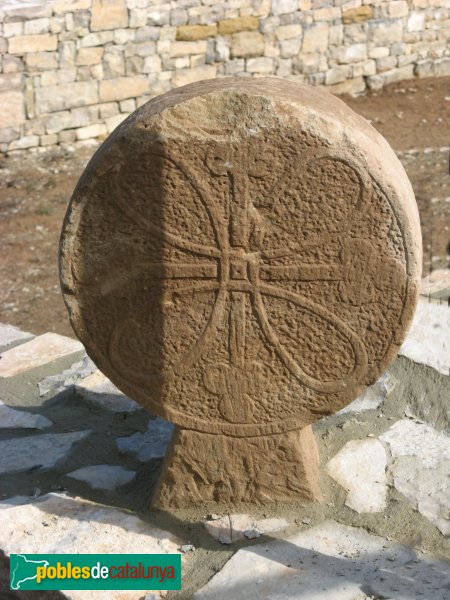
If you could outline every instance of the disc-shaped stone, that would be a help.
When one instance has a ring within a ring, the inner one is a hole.
[[[368,123],[327,92],[274,78],[249,80],[235,79],[196,83],[170,92],[139,108],[106,140],[86,169],[71,199],[61,238],[61,283],[73,328],[98,366],[119,388],[153,412],[189,429],[240,436],[269,434],[299,428],[346,405],[378,378],[394,357],[407,331],[417,299],[421,259],[421,241],[415,197],[402,167],[389,145]]]

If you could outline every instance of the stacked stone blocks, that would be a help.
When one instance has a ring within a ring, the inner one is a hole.
[[[326,85],[334,93],[360,93],[367,89],[380,89],[386,84],[404,78],[450,75],[450,0],[398,0],[389,2],[381,0],[236,0],[225,2],[206,0],[180,0],[162,3],[158,0],[74,0],[65,2],[38,0],[7,0],[0,9],[0,152],[8,152],[40,146],[51,146],[105,137],[131,112],[149,99],[174,87],[200,80],[223,76],[251,76],[276,75],[315,85]]]

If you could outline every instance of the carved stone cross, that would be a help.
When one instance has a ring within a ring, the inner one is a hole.
[[[99,368],[121,389],[151,411],[179,425],[154,502],[161,506],[250,502],[291,501],[299,497],[320,498],[317,449],[310,424],[351,402],[384,371],[395,355],[413,316],[420,276],[421,252],[417,209],[409,182],[393,151],[371,126],[327,93],[290,82],[271,79],[206,81],[173,91],[142,106],[110,136],[86,169],[71,200],[61,240],[61,279],[73,326]]]

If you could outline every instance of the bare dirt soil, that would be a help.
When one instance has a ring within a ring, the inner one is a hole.
[[[27,152],[0,158],[0,322],[9,323],[36,334],[50,331],[73,336],[59,289],[57,254],[60,229],[69,199],[79,177],[93,152],[93,147],[71,150],[60,148],[43,153]],[[418,201],[424,237],[424,269],[450,266],[450,184],[448,147],[450,143],[450,77],[397,82],[381,91],[354,98],[346,96],[342,98],[349,106],[369,120],[386,138],[394,149],[401,152],[400,157],[410,177]]]

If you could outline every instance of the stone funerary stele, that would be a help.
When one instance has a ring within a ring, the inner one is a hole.
[[[186,506],[195,502],[220,503],[291,501],[300,497],[319,498],[317,449],[310,424],[350,403],[383,373],[398,351],[413,316],[420,282],[421,239],[417,209],[410,183],[394,152],[370,124],[325,91],[276,78],[208,80],[176,89],[145,104],[121,124],[95,154],[78,183],[66,216],[60,246],[61,283],[73,328],[98,366],[120,389],[152,412],[178,425],[153,503],[163,506]]]

